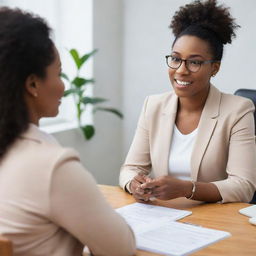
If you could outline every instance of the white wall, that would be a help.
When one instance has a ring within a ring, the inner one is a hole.
[[[221,69],[219,73],[216,77],[214,82],[218,88],[225,92],[232,93],[239,88],[248,88],[255,89],[256,87],[255,65],[256,55],[256,31],[255,27],[256,7],[256,1],[252,0],[240,1],[242,0],[226,0],[223,1],[226,5],[231,7],[231,11],[232,15],[236,18],[237,23],[242,27],[237,30],[237,37],[231,45],[227,45],[225,51]]]
[[[94,65],[93,76],[96,81],[94,89],[94,95],[96,96],[110,99],[110,101],[103,106],[109,106],[121,109],[122,105],[122,42],[123,38],[122,33],[123,11],[122,1],[118,0],[93,0],[93,48],[100,49],[94,58]],[[71,130],[54,134],[57,139],[64,145],[76,148],[80,153],[82,162],[94,176],[98,183],[107,184],[117,184],[118,180],[119,172],[122,161],[122,120],[112,114],[100,112],[95,114],[96,135],[89,141],[85,141],[79,130]]]
[[[94,76],[97,81],[95,88],[96,95],[112,99],[109,105],[122,108],[125,118],[122,122],[110,114],[99,114],[96,119],[97,134],[90,142],[84,142],[80,134],[73,130],[55,135],[63,144],[75,147],[79,150],[84,164],[93,174],[99,183],[112,184],[117,184],[119,169],[131,142],[144,98],[149,94],[160,93],[171,89],[170,88],[164,56],[170,52],[173,37],[168,27],[172,16],[179,6],[191,1],[185,0],[94,0],[94,16],[93,20],[94,40],[94,47],[99,49],[94,61]],[[238,30],[237,36],[232,45],[227,45],[225,51],[221,70],[212,82],[223,91],[232,93],[237,89],[242,87],[249,88],[256,88],[255,67],[254,63],[256,59],[256,33],[254,19],[256,15],[256,0],[222,0],[231,8],[231,12],[242,28]]]
[[[58,50],[61,58],[62,66],[62,71],[66,73],[71,80],[75,76],[77,71],[68,50],[75,48],[82,55],[91,51],[92,49],[92,12],[93,0],[74,0],[71,5],[69,0],[46,0],[42,1],[26,0],[0,0],[0,6],[8,6],[14,8],[18,7],[23,10],[31,12],[38,15],[46,20],[49,25],[52,29],[52,33],[51,35]],[[58,116],[55,118],[41,118],[40,123],[41,127],[47,131],[52,131],[61,129],[63,130],[69,127],[74,127],[77,125],[76,116],[76,110],[73,97],[69,96],[62,99],[62,103],[60,107]],[[84,76],[88,79],[92,77],[92,66],[91,64],[92,58],[80,70],[80,76]],[[82,116],[82,120],[88,123],[92,123],[90,111],[87,109],[86,114]],[[89,84],[86,89],[87,93],[92,91]],[[66,85],[66,89],[68,89],[69,84],[65,81]]]

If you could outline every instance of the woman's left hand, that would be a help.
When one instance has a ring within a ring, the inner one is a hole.
[[[143,184],[141,186],[142,189],[151,189],[151,195],[157,198],[158,199],[164,200],[168,200],[180,197],[189,197],[191,193],[193,184],[189,181],[180,180],[172,177],[170,176],[162,176],[157,178]]]

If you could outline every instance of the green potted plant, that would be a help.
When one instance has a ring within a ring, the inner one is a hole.
[[[108,99],[104,98],[91,96],[87,94],[87,88],[89,84],[94,84],[95,80],[91,77],[90,79],[80,76],[80,72],[82,67],[88,60],[91,57],[98,51],[94,50],[81,56],[76,49],[70,49],[69,53],[76,66],[76,75],[71,79],[64,73],[61,74],[62,78],[66,80],[70,84],[70,88],[64,92],[64,97],[72,95],[76,106],[76,114],[79,128],[82,130],[84,137],[88,140],[92,138],[95,133],[95,129],[94,125],[90,124],[82,124],[82,116],[85,112],[88,106],[91,105],[93,109],[92,112],[93,114],[99,111],[103,111],[110,112],[116,115],[122,119],[123,117],[122,113],[118,110],[114,108],[106,107],[99,105],[102,103],[108,101]]]

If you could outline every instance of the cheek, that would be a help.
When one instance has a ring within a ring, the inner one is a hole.
[[[207,73],[205,74],[199,78],[202,83],[204,84],[208,84],[210,80],[211,76]]]
[[[169,77],[171,83],[173,84],[174,78],[175,70],[171,69],[168,69],[168,73]]]
[[[55,95],[59,97],[62,97],[64,92],[65,88],[64,84],[62,80],[58,79],[55,84],[56,84],[55,91]]]
[[[172,69],[168,69],[168,73],[170,80],[173,80],[174,75],[175,71]]]
[[[205,68],[195,73],[193,73],[193,78],[195,83],[196,82],[198,85],[203,86],[208,85],[209,82],[211,77],[211,73],[210,70],[209,70],[204,67]]]

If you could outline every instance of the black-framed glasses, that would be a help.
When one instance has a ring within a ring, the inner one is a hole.
[[[181,58],[170,55],[166,55],[165,58],[166,58],[166,62],[169,68],[173,69],[177,69],[181,66],[182,62],[185,62],[185,65],[187,69],[191,72],[198,72],[200,69],[202,64],[212,63],[216,62],[220,62],[219,61],[213,60],[204,60],[206,61],[199,60],[185,59],[181,59]]]

